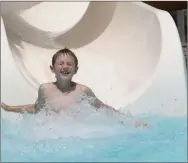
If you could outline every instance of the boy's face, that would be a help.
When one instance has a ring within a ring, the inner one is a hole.
[[[55,73],[57,80],[59,79],[69,81],[71,81],[74,74],[76,74],[78,68],[76,67],[75,62],[73,57],[68,54],[62,54],[58,56],[55,62],[55,65],[51,67],[52,72]]]

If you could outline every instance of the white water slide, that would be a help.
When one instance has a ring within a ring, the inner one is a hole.
[[[37,90],[40,84],[45,82],[54,81],[54,77],[49,68],[52,56],[57,50],[67,47],[74,51],[79,60],[79,70],[74,80],[90,87],[101,100],[118,109],[123,107],[122,111],[130,110],[134,115],[144,113],[171,115],[186,115],[187,111],[187,97],[186,70],[180,40],[176,26],[172,18],[169,13],[152,7],[141,2],[1,2],[1,100],[10,105],[21,105],[34,103],[37,96]],[[15,113],[9,113],[2,111],[2,116],[6,116],[15,115]]]

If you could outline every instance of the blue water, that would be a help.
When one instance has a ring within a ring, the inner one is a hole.
[[[122,117],[106,115],[102,112],[92,114],[87,112],[83,114],[78,115],[78,113],[71,116],[71,113],[61,116],[61,118],[49,117],[42,115],[33,116],[29,115],[24,115],[22,120],[13,123],[6,119],[2,119],[1,146],[1,157],[2,161],[15,162],[53,162],[74,161],[87,162],[91,161],[118,162],[155,162],[153,161],[162,162],[187,162],[187,119],[183,117],[142,116],[142,119],[150,124],[148,128],[143,127],[135,128],[134,121],[129,119],[124,121],[122,125],[120,122]]]

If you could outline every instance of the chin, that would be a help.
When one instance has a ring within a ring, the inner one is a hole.
[[[72,76],[60,76],[59,79],[66,81],[71,81],[72,80]]]

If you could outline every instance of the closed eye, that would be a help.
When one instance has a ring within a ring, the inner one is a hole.
[[[72,63],[67,63],[68,66],[72,66]]]

